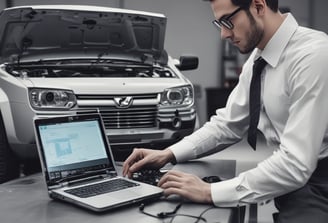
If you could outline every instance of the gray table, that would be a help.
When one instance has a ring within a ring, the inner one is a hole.
[[[133,221],[133,223],[142,222],[170,222],[171,219],[157,219],[143,214],[139,212],[138,204],[103,213],[94,213],[78,207],[63,202],[51,200],[47,195],[45,183],[40,173],[20,178],[0,185],[0,223],[85,223],[114,223],[119,222],[128,223]],[[227,179],[234,177],[236,164],[235,161],[227,160],[201,159],[202,160],[193,161],[177,165],[172,168],[196,174],[201,177],[212,175],[218,175],[222,178]],[[236,222],[239,217],[240,209],[234,208],[213,208],[206,212],[203,216],[209,222],[219,222],[223,223]],[[164,211],[172,211],[181,200],[178,196],[173,196],[166,199],[159,200],[146,205],[145,211],[154,214]],[[211,206],[185,201],[177,213],[181,214],[187,214],[197,216]],[[183,217],[178,217],[172,222],[195,222],[195,219]],[[244,218],[242,213],[241,218]]]

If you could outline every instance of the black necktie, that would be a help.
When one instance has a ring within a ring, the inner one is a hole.
[[[248,133],[248,142],[254,150],[256,150],[257,130],[257,125],[258,125],[261,106],[261,73],[267,63],[262,57],[260,57],[254,62],[253,69],[253,73],[251,82],[250,86],[249,103],[249,109],[250,119]]]

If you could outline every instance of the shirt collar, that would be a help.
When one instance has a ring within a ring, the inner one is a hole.
[[[269,64],[273,67],[276,67],[283,52],[289,41],[294,33],[298,27],[298,24],[296,20],[293,16],[292,14],[288,13],[287,16],[281,25],[269,41],[263,50],[264,51],[257,50],[256,54],[260,54],[267,62]]]

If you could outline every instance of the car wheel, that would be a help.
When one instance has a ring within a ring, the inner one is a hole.
[[[20,168],[18,159],[11,149],[10,148],[8,143],[6,134],[3,122],[2,115],[0,115],[0,183],[2,183],[18,177],[19,177],[20,172]]]

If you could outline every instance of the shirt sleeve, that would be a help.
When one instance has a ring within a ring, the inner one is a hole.
[[[248,88],[250,80],[251,63],[247,62],[254,60],[251,58],[244,64],[242,74],[240,75],[239,82],[230,95],[228,99],[226,107],[216,111],[216,115],[212,116],[209,122],[191,135],[186,137],[179,142],[171,146],[170,149],[173,153],[177,162],[183,162],[189,160],[206,156],[222,150],[231,145],[240,141],[243,137],[248,128],[249,119],[248,118],[249,113],[248,98]],[[242,185],[243,181],[241,176],[230,180],[212,184],[211,190],[212,198],[215,204],[219,206],[233,206],[238,203],[245,193],[244,189]],[[236,194],[236,187],[241,192]],[[246,190],[246,194],[250,193]]]
[[[295,57],[294,62],[290,63],[290,73],[286,74],[288,84],[286,89],[290,102],[288,112],[288,117],[281,135],[279,146],[272,156],[259,163],[257,167],[243,173],[236,178],[240,180],[231,181],[231,187],[221,187],[220,185],[212,186],[213,199],[217,206],[229,202],[236,204],[241,203],[258,202],[276,197],[288,193],[301,187],[308,181],[316,167],[318,160],[323,151],[328,147],[326,142],[327,135],[328,117],[327,113],[328,109],[328,76],[326,73],[328,69],[327,63],[324,58],[328,56],[327,46],[325,50],[318,50],[314,53],[306,54],[302,53],[303,57]],[[221,195],[231,192],[234,188],[236,196],[234,201],[229,198],[225,200]],[[240,187],[244,190],[239,191]]]
[[[216,115],[212,116],[209,122],[205,123],[206,124],[191,135],[186,137],[179,142],[169,147],[175,156],[177,162],[181,162],[196,158],[203,157],[225,149],[227,147],[240,141],[243,137],[248,128],[249,117],[248,94],[248,87],[250,80],[249,78],[251,66],[246,62],[243,68],[243,72],[240,76],[238,85],[233,90],[229,97],[225,108],[216,110]]]
[[[279,139],[280,143],[273,155],[258,164],[256,168],[244,172],[232,179],[212,184],[211,188],[212,200],[216,206],[235,206],[239,204],[258,202],[276,197],[302,187],[307,182],[314,170],[327,136],[328,117],[327,113],[328,109],[328,78],[326,74],[328,67],[326,60],[328,50],[325,49],[299,58],[295,59],[295,63],[290,65],[286,79],[286,89],[290,102],[286,121]],[[197,158],[218,151],[235,142],[243,136],[248,127],[248,90],[244,87],[249,85],[249,77],[241,75],[240,82],[229,98],[226,108],[218,110],[216,115],[203,127],[171,148],[178,162],[193,158]]]

